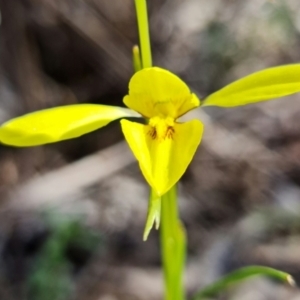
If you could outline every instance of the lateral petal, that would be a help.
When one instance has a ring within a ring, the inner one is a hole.
[[[0,126],[0,141],[5,144],[22,147],[40,145],[59,141],[74,138],[95,130],[104,126],[114,120],[124,117],[136,117],[139,115],[126,108],[92,104],[77,104],[75,105],[71,105],[52,108],[39,111],[27,114],[8,121]]]
[[[190,110],[200,105],[200,102],[196,95],[191,93],[187,85],[176,75],[164,69],[156,67],[146,68],[139,71],[134,74],[129,83],[129,95],[125,96],[123,100],[126,106],[138,112],[147,118],[159,115],[172,117],[172,118],[176,119]]]
[[[149,185],[154,189],[159,196],[165,194],[183,175],[192,159],[201,140],[203,132],[203,125],[199,120],[194,120],[180,124],[176,123],[171,133],[162,139],[156,139],[151,133],[153,129],[151,126],[140,124],[126,120],[121,120],[122,129],[126,139],[130,147],[139,163],[142,172]]]
[[[207,97],[203,105],[204,106],[212,106],[229,107],[240,106],[259,102],[286,96],[300,92],[300,64],[293,64],[289,65],[286,65],[269,68],[256,72],[240,79],[226,86]]]

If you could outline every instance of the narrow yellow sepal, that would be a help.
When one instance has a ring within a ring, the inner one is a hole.
[[[300,64],[293,64],[270,68],[252,74],[238,80],[226,86],[220,90],[208,96],[202,106],[214,106],[231,107],[245,105],[258,102],[281,97],[300,92]]]
[[[8,121],[0,127],[0,141],[5,144],[22,147],[33,146],[56,142],[77,137],[102,127],[114,120],[124,117],[137,117],[139,115],[132,111],[125,108],[102,105],[90,104],[78,104],[72,105],[51,108],[31,113],[25,115]]]
[[[129,95],[125,96],[123,100],[126,106],[138,112],[147,118],[150,118],[158,115],[170,117],[176,119],[190,110],[200,105],[200,102],[196,95],[191,93],[187,85],[178,77],[174,74],[164,69],[156,67],[146,68],[139,71],[134,74],[129,83]]]
[[[194,120],[181,124],[175,123],[171,137],[160,139],[153,138],[151,134],[152,130],[151,126],[140,124],[126,120],[121,120],[122,129],[125,137],[139,164],[143,174],[150,186],[154,189],[158,196],[165,194],[181,177],[186,170],[194,155],[202,137],[203,129],[203,125],[199,120]]]

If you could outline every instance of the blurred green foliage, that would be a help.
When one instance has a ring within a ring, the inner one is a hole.
[[[265,6],[268,10],[269,12],[268,17],[269,15],[269,20],[272,26],[276,26],[278,31],[279,30],[283,33],[282,36],[285,37],[285,42],[289,42],[293,41],[298,34],[297,29],[295,24],[294,15],[289,6],[283,1],[279,1],[276,5],[272,3],[266,3]]]
[[[75,271],[75,267],[68,254],[71,250],[76,251],[76,249],[84,250],[91,255],[94,250],[100,245],[102,240],[100,236],[89,229],[83,226],[79,220],[67,219],[60,215],[50,215],[46,218],[51,232],[34,262],[32,271],[28,278],[27,285],[29,298],[33,300],[66,300],[71,296],[74,286],[73,276]]]

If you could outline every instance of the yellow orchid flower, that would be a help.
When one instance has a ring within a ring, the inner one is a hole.
[[[126,120],[121,120],[122,129],[126,139],[132,151],[139,162],[143,174],[149,184],[156,192],[159,196],[165,193],[178,181],[185,171],[192,159],[201,140],[203,130],[203,126],[201,122],[197,120],[193,120],[185,123],[179,123],[175,121],[190,110],[199,106],[200,102],[195,94],[191,93],[189,89],[185,83],[175,75],[166,70],[155,67],[144,69],[136,73],[132,78],[129,84],[129,95],[125,96],[124,101],[126,106],[138,112],[148,120],[146,125],[140,124]]]
[[[129,94],[123,98],[126,108],[103,105],[87,104],[70,105],[47,109],[22,116],[8,121],[0,127],[0,141],[5,144],[21,147],[33,146],[56,142],[77,137],[100,128],[117,119],[129,117],[144,117],[146,124],[137,123],[126,120],[121,120],[122,129],[126,139],[139,164],[145,178],[158,197],[166,193],[182,176],[192,159],[201,140],[203,132],[203,125],[198,119],[182,123],[177,122],[178,117],[199,106],[200,102],[196,95],[192,93],[184,82],[171,72],[157,67],[143,69],[134,74],[129,83]],[[204,106],[212,105],[229,107],[249,104],[295,93],[300,91],[300,64],[293,64],[263,70],[242,78],[207,97]]]

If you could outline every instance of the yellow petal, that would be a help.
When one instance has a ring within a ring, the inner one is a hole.
[[[286,65],[265,69],[254,73],[240,79],[228,85],[207,97],[204,103],[204,106],[214,106],[229,107],[245,105],[268,100],[289,95],[300,92],[300,64],[293,64],[289,65]]]
[[[137,116],[138,115],[134,112],[124,108],[103,105],[87,104],[80,104],[76,105],[71,105],[42,110],[19,117],[8,121],[0,127],[0,141],[5,144],[22,147],[27,146],[34,146],[74,138],[95,130],[106,125],[113,120],[125,117]]]
[[[155,138],[151,133],[152,127],[148,125],[144,125],[126,120],[121,120],[122,130],[129,145],[139,163],[140,167],[145,178],[149,184],[156,192],[159,196],[165,194],[181,177],[187,168],[192,159],[201,140],[203,131],[203,125],[199,120],[194,120],[180,124],[176,123],[173,128],[172,134],[168,135],[162,139]]]
[[[146,68],[134,74],[129,83],[129,95],[125,96],[123,102],[130,108],[138,112],[148,119],[156,115],[173,117],[175,119],[192,109],[199,106],[200,102],[196,95],[191,93],[188,87],[179,77],[168,71],[157,67]]]

